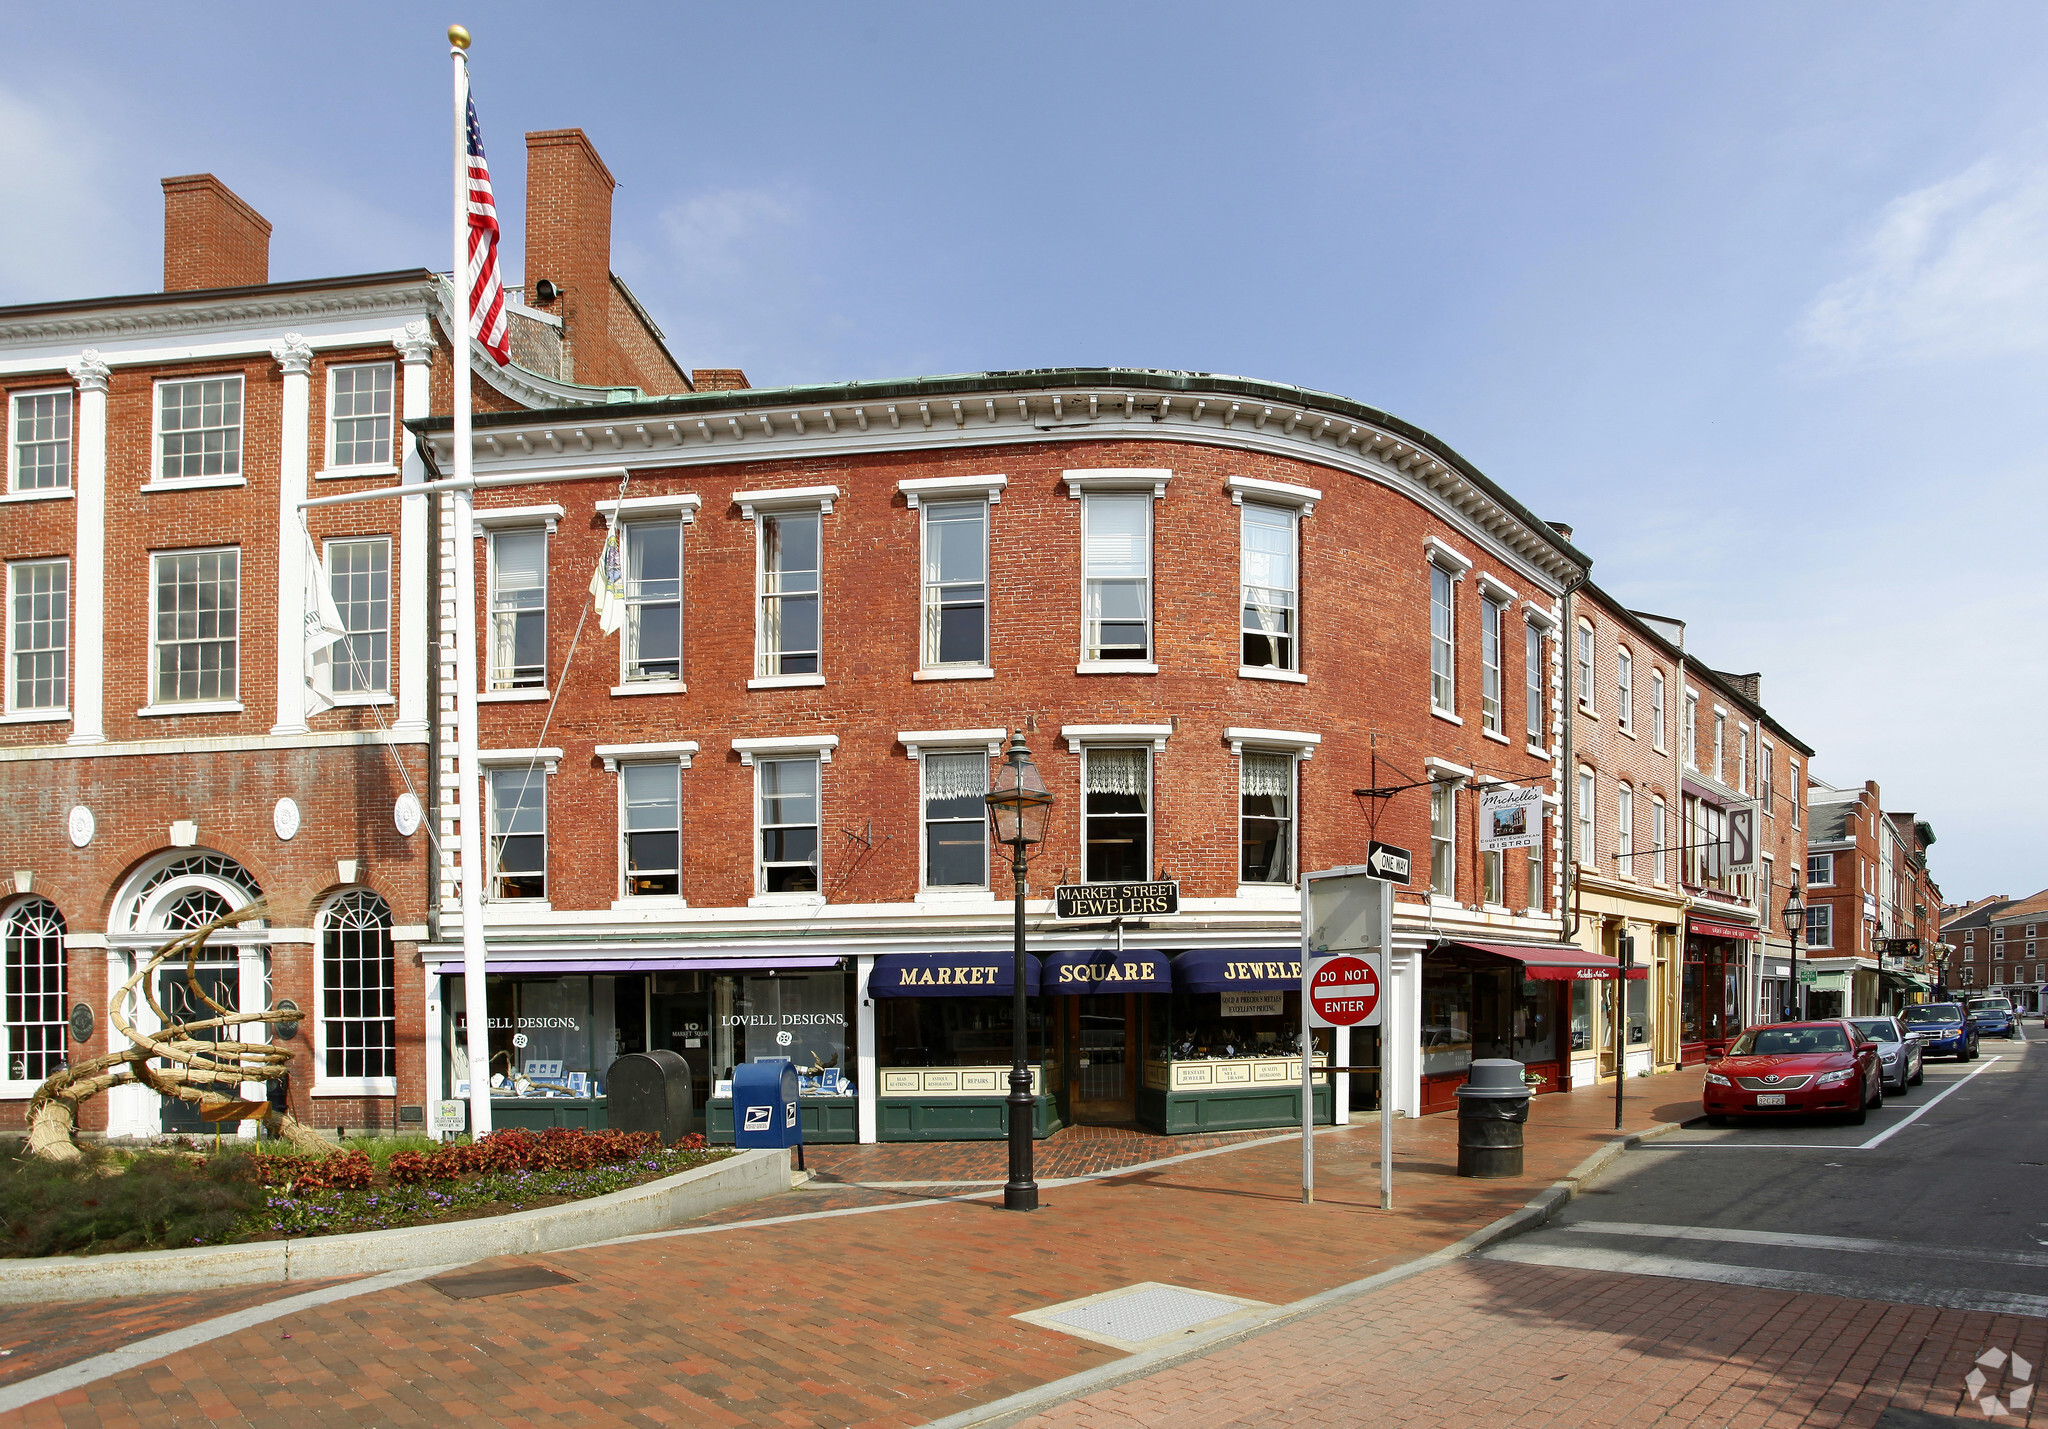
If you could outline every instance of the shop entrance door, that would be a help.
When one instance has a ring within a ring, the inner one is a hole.
[[[1515,1003],[1515,972],[1508,967],[1480,969],[1474,973],[1474,1003],[1472,1029],[1472,1055],[1474,1059],[1510,1058],[1514,1055],[1513,1014]]]
[[[1083,1125],[1119,1125],[1135,1121],[1135,1088],[1133,1078],[1139,1063],[1137,1040],[1139,1021],[1136,994],[1084,995],[1065,999],[1070,1006],[1068,1084],[1071,1089],[1070,1108],[1074,1122]]]
[[[220,1016],[195,995],[185,965],[160,970],[156,999],[169,1023],[210,1020]],[[214,1002],[233,1011],[239,1010],[239,967],[198,965],[192,972],[205,992]],[[201,1118],[198,1107],[179,1098],[161,1098],[161,1129],[165,1134],[192,1135],[210,1133],[216,1128]],[[235,1040],[233,1029],[213,1028],[193,1032],[193,1040],[208,1042]],[[233,1085],[218,1085],[207,1088],[211,1093],[226,1098],[240,1097],[240,1089]]]

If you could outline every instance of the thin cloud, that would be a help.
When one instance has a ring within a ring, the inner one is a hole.
[[[804,221],[805,206],[800,195],[787,187],[720,190],[687,198],[664,209],[659,220],[670,258],[685,272],[702,277],[728,278],[757,273],[764,261],[775,265]]]
[[[1946,179],[1895,199],[1878,216],[1853,270],[1821,291],[1803,314],[1796,333],[1808,350],[1831,367],[1861,367],[2007,356],[2048,346],[2048,161],[1993,155]]]
[[[127,272],[133,267],[132,238],[105,199],[108,182],[105,142],[78,118],[78,104],[46,104],[16,89],[0,86],[0,133],[6,134],[9,152],[8,201],[0,205],[0,301],[29,302],[128,289],[110,282],[110,271]]]

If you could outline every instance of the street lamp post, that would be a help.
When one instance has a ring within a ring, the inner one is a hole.
[[[1783,911],[1783,920],[1791,941],[1792,996],[1799,1020],[1805,1020],[1806,998],[1799,974],[1799,948],[1805,925],[1806,912],[1796,875],[1791,882],[1791,890]]]
[[[1033,1098],[1027,1038],[1025,903],[1028,846],[1043,842],[1053,799],[1030,757],[1022,729],[1014,730],[1006,761],[999,767],[986,800],[994,841],[1010,846],[1014,881],[1013,926],[1013,1063],[1009,1080],[1009,1178],[1004,1187],[1004,1208],[1026,1212],[1038,1208],[1038,1188],[1033,1175]]]

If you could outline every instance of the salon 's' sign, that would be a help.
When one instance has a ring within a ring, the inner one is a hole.
[[[1118,883],[1057,886],[1054,891],[1054,911],[1057,918],[1094,918],[1174,914],[1178,911],[1178,883],[1172,880],[1143,883]]]

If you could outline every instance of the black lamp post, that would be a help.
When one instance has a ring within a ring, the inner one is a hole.
[[[1033,1175],[1033,1124],[1034,1100],[1028,1060],[1026,987],[1025,900],[1028,846],[1043,842],[1053,799],[1031,759],[1021,729],[1014,731],[1006,760],[998,769],[986,802],[995,841],[1010,846],[1014,879],[1013,936],[1013,1063],[1009,1080],[1009,1178],[1004,1189],[1004,1208],[1030,1212],[1038,1207],[1038,1188]]]
[[[1791,883],[1791,890],[1783,911],[1783,920],[1791,941],[1792,996],[1799,1020],[1805,1020],[1806,1004],[1804,989],[1799,976],[1799,948],[1806,921],[1806,912],[1796,874]]]

